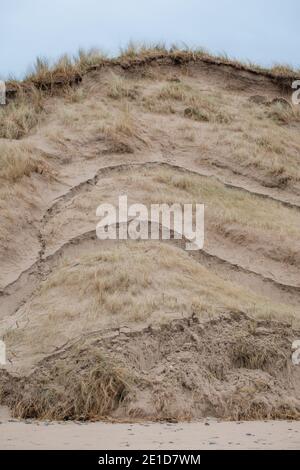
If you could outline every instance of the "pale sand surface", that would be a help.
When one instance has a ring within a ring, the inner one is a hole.
[[[93,449],[100,450],[123,449],[150,449],[157,450],[162,449],[175,450],[182,449],[186,450],[219,449],[300,449],[300,422],[275,421],[267,422],[219,422],[209,419],[201,422],[187,423],[160,423],[120,424],[99,422],[95,423],[79,423],[75,422],[63,423],[36,422],[24,421],[23,422],[3,420],[0,425],[0,449]]]

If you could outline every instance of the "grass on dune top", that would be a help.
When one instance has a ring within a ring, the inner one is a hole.
[[[97,66],[106,65],[110,65],[134,62],[168,58],[176,64],[192,61],[203,60],[218,64],[230,65],[237,68],[251,71],[262,74],[266,74],[277,78],[286,77],[300,77],[300,70],[285,64],[277,64],[269,68],[261,66],[249,61],[242,61],[230,58],[227,54],[213,55],[205,49],[200,47],[193,48],[173,46],[169,48],[162,44],[139,44],[131,42],[126,48],[121,49],[120,54],[115,57],[108,57],[101,49],[93,48],[88,50],[80,49],[76,55],[72,56],[65,54],[60,57],[56,62],[50,63],[46,58],[38,57],[31,70],[24,79],[23,83],[38,83],[53,81],[58,78],[71,78],[75,73],[84,74],[92,68]],[[7,81],[8,85],[16,85],[21,82],[15,80]]]

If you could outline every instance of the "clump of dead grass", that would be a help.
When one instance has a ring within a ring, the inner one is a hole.
[[[130,40],[126,47],[120,49],[119,59],[133,59],[137,57],[143,58],[155,55],[168,54],[168,50],[163,43],[159,43],[147,44],[143,42],[138,43]]]
[[[0,142],[0,180],[3,183],[14,183],[19,180],[24,176],[29,176],[33,173],[42,173],[50,170],[45,160],[42,157],[40,153],[36,151],[28,145],[20,145],[19,143],[9,142]]]
[[[72,84],[76,84],[80,82],[84,73],[96,66],[101,66],[106,60],[106,55],[98,49],[94,48],[88,50],[80,49],[77,54],[73,57],[67,54],[65,54],[58,58],[55,62],[51,63],[45,58],[38,56],[30,71],[26,76],[23,83],[26,88],[33,84],[36,88],[53,92],[56,86],[62,86],[63,88]]]
[[[152,190],[148,191],[153,194],[151,201],[153,203],[160,198],[163,202],[166,197],[174,200],[178,200],[178,191],[176,196],[172,188],[178,188],[185,192],[180,195],[182,203],[186,200],[205,203],[208,207],[211,214],[215,214],[216,218],[220,219],[221,223],[240,223],[260,229],[286,233],[295,237],[299,228],[299,220],[295,215],[296,213],[294,209],[284,208],[278,203],[274,201],[262,200],[257,196],[250,195],[242,191],[237,191],[226,187],[215,179],[193,174],[176,173],[171,169],[165,168],[158,171],[155,168],[148,171],[148,178],[144,177],[141,181],[141,185],[145,185],[144,179],[153,178],[153,184],[157,183],[155,195]]]
[[[48,89],[56,83],[54,82],[62,82],[64,85],[73,81],[75,76],[80,73],[80,61],[74,61],[71,57],[64,53],[52,66],[48,60],[44,58],[38,57],[32,68],[32,71],[26,76],[24,81],[28,83],[33,82],[36,87],[43,89]]]
[[[267,117],[271,119],[280,125],[286,125],[291,124],[294,122],[300,122],[300,113],[298,109],[294,107],[284,104],[280,102],[276,102],[272,104],[267,112]]]
[[[158,92],[144,98],[143,103],[148,110],[156,112],[171,113],[179,112],[184,116],[197,121],[227,124],[231,122],[232,118],[226,110],[220,108],[213,98],[214,97],[202,94],[192,87],[191,86],[181,82],[171,82],[173,83],[164,84]],[[177,102],[181,107],[176,107]]]
[[[111,98],[116,100],[120,100],[125,98],[134,100],[138,97],[139,93],[137,87],[133,86],[132,82],[125,78],[112,72],[106,82],[107,91],[107,95]]]
[[[40,122],[45,111],[43,98],[41,92],[33,88],[32,88],[27,92],[20,92],[15,100],[11,101],[5,106],[1,106],[0,111],[0,137],[10,139],[19,139],[25,135]]]
[[[248,174],[261,182],[264,186],[284,188],[288,185],[292,185],[299,181],[300,176],[299,165],[299,154],[300,148],[296,125],[277,125],[280,123],[267,117],[266,113],[270,112],[270,108],[260,110],[259,115],[256,108],[241,110],[241,126],[237,130],[232,126],[221,129],[217,132],[210,132],[206,140],[207,145],[210,149],[216,163],[230,168],[234,171],[239,171],[243,174]]]
[[[101,50],[97,48],[93,48],[86,50],[82,48],[80,48],[77,55],[74,59],[75,63],[79,66],[81,72],[85,72],[84,71],[91,68],[100,66],[102,63],[107,61],[107,55]]]
[[[85,100],[88,96],[86,90],[82,87],[77,87],[67,86],[69,87],[65,87],[63,96],[66,103],[79,103]]]
[[[272,344],[271,340],[267,342],[259,337],[254,340],[252,336],[239,335],[236,339],[231,349],[232,359],[234,366],[238,368],[244,368],[253,370],[258,369],[268,372],[276,370],[279,374],[280,371],[286,371],[288,367],[287,356],[290,352],[288,351],[283,352],[274,341]],[[255,328],[254,333],[255,335]]]
[[[297,74],[299,73],[299,69],[297,70],[292,66],[288,64],[274,64],[270,69],[271,72],[277,76],[283,76],[281,77],[289,76],[293,74]]]
[[[134,153],[135,149],[139,149],[143,146],[148,145],[147,139],[145,137],[142,129],[130,109],[131,108],[125,106],[122,111],[115,116],[112,121],[108,121],[101,125],[99,129],[100,134],[109,145],[108,152],[113,153]]]
[[[7,380],[0,391],[0,401],[10,407],[14,416],[20,418],[63,420],[91,420],[100,419],[112,413],[124,400],[130,389],[130,382],[129,375],[123,366],[117,365],[102,354],[100,354],[96,348],[90,347],[81,350],[75,347],[70,354],[56,361],[52,359],[41,364],[37,372],[28,378],[17,379],[12,382]]]

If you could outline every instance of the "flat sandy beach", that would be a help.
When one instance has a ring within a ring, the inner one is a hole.
[[[300,449],[300,422],[275,421],[267,422],[219,422],[209,419],[203,422],[170,424],[166,423],[119,424],[99,422],[86,424],[76,422],[58,423],[4,420],[0,423],[0,449],[93,449],[100,450],[123,449],[152,449],[156,450],[163,449],[173,450],[184,449],[188,450],[207,449]]]

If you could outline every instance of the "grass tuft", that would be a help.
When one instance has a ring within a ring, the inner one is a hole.
[[[28,94],[24,92],[19,94],[16,99],[7,104],[8,105],[0,107],[0,137],[10,139],[20,139],[30,131],[34,127],[38,125],[45,111],[44,108],[44,101],[41,92],[35,88],[31,88]]]
[[[21,146],[17,143],[9,142],[1,142],[0,147],[0,181],[8,183],[14,183],[21,179],[24,176],[29,176],[33,173],[40,173],[40,174],[49,170],[45,161],[40,155],[34,152],[30,146],[26,145]]]
[[[120,404],[124,400],[130,389],[128,375],[123,367],[118,366],[109,360],[93,346],[83,350],[75,349],[72,354],[62,359],[51,359],[50,363],[39,368],[37,372],[29,377],[14,381],[13,389],[9,389],[12,385],[11,381],[7,381],[0,392],[0,400],[10,407],[14,416],[20,418],[63,420],[87,420],[100,419],[112,413]]]

